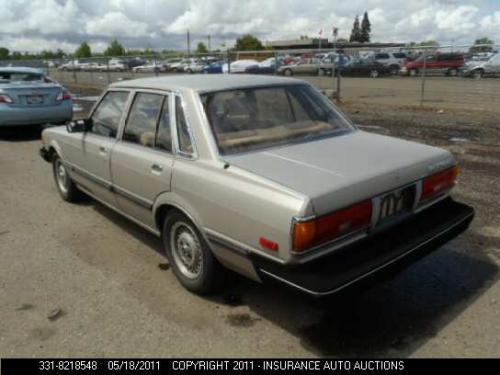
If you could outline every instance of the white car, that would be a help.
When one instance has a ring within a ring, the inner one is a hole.
[[[259,66],[259,62],[255,60],[247,59],[243,60],[239,60],[235,61],[230,64],[230,73],[243,73],[247,70],[245,69],[255,66]]]
[[[164,65],[163,64],[153,63],[137,66],[133,68],[133,72],[163,72],[166,70]]]
[[[111,71],[116,71],[118,72],[126,70],[126,65],[123,60],[117,59],[112,59],[108,61],[107,68]]]

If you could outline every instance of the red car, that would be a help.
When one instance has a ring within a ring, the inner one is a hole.
[[[465,62],[465,58],[462,54],[450,53],[440,53],[426,56],[425,67],[427,71],[438,71],[450,76],[458,76],[459,68],[463,66]],[[405,75],[416,76],[424,67],[424,56],[422,55],[415,60],[407,62],[401,70],[401,74]]]

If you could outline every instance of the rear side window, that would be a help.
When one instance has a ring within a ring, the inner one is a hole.
[[[144,146],[153,148],[155,143],[156,126],[161,110],[164,99],[164,95],[145,93],[138,93],[135,97],[126,123],[123,135],[123,140]]]
[[[11,82],[30,81],[40,81],[44,79],[43,75],[35,73],[23,72],[1,71],[0,72],[0,80],[3,81]]]
[[[170,119],[169,102],[168,97],[166,97],[163,106],[163,108],[161,113],[156,136],[156,140],[155,147],[164,151],[171,152],[172,150],[172,142],[170,124]]]
[[[182,153],[190,155],[193,153],[193,146],[190,135],[183,108],[181,99],[178,95],[175,98],[175,103],[176,125],[177,133],[179,149]]]
[[[407,57],[405,53],[393,53],[393,56],[398,59],[405,59]]]
[[[389,54],[385,53],[379,53],[375,55],[375,58],[378,59],[389,59]]]
[[[123,113],[129,94],[128,92],[122,91],[111,91],[107,93],[94,112],[92,116],[92,126],[90,130],[93,133],[109,137],[116,137],[121,117]]]

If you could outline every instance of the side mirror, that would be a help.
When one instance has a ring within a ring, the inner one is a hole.
[[[66,124],[66,128],[69,133],[85,132],[89,130],[91,127],[92,120],[90,119],[79,119],[81,120],[77,120],[71,121]]]

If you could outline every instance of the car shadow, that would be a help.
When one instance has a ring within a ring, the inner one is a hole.
[[[304,348],[318,356],[341,357],[408,357],[451,322],[489,288],[499,277],[498,267],[480,252],[470,255],[465,241],[455,240],[399,273],[386,280],[375,283],[368,289],[354,289],[341,295],[322,299],[314,299],[282,285],[274,284],[259,284],[236,275],[231,275],[228,288],[213,296],[203,298],[210,303],[233,306],[246,306],[251,313],[251,317],[228,315],[228,324],[243,330],[252,325],[254,321],[266,320],[297,337]],[[93,208],[108,219],[158,253],[164,255],[160,240],[153,235],[106,207],[96,202]]]
[[[24,125],[22,126],[18,126],[0,127],[0,140],[12,142],[19,142],[37,140],[41,139],[41,133],[43,129],[40,125]]]

